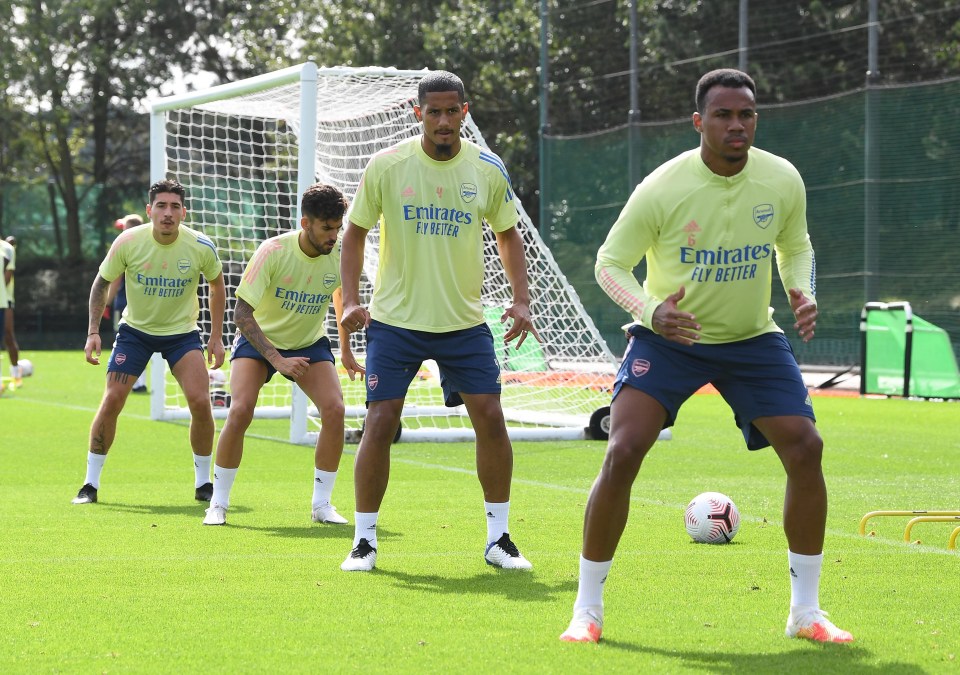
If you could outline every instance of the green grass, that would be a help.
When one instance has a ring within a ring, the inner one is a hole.
[[[248,438],[226,528],[202,528],[203,505],[192,501],[193,472],[184,424],[150,422],[146,397],[131,397],[104,472],[98,505],[73,507],[69,501],[83,480],[88,428],[103,388],[103,368],[87,367],[80,352],[33,352],[36,374],[17,392],[0,397],[0,536],[0,672],[11,673],[64,672],[397,672],[936,673],[956,671],[960,661],[960,553],[945,550],[953,524],[920,524],[912,532],[923,544],[902,542],[903,518],[872,521],[873,538],[857,535],[858,520],[867,511],[878,509],[960,509],[960,404],[819,397],[815,402],[826,443],[825,466],[831,499],[820,600],[837,624],[856,634],[854,645],[818,645],[784,639],[783,628],[790,595],[781,525],[783,471],[771,450],[748,453],[720,397],[695,396],[682,411],[672,441],[660,443],[648,458],[634,488],[631,518],[607,584],[604,641],[598,646],[559,643],[574,601],[584,502],[605,450],[602,442],[516,443],[511,534],[536,567],[532,573],[502,572],[486,566],[481,557],[485,531],[471,445],[400,443],[394,447],[391,480],[380,520],[378,569],[372,574],[345,574],[338,569],[352,542],[352,529],[309,523],[312,450],[256,437]],[[692,496],[708,489],[732,495],[743,516],[741,531],[730,546],[693,545],[683,529],[682,510]],[[353,520],[352,446],[348,446],[334,495],[337,506]]]

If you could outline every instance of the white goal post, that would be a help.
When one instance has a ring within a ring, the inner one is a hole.
[[[421,131],[413,112],[418,82],[427,71],[407,71],[390,68],[320,68],[309,62],[272,73],[179,96],[151,101],[151,179],[174,178],[187,188],[188,226],[204,231],[215,242],[222,260],[228,293],[225,340],[232,343],[234,292],[246,263],[262,240],[299,226],[299,195],[317,180],[337,185],[352,200],[368,159],[378,151]],[[532,311],[544,344],[529,339],[519,351],[502,343],[503,328],[498,319],[513,297],[491,231],[485,227],[485,276],[482,295],[485,313],[496,338],[503,383],[502,401],[512,439],[582,438],[592,423],[594,437],[608,429],[609,392],[618,363],[519,202],[519,230],[527,252]],[[464,408],[444,408],[435,364],[427,361],[412,384],[405,403],[401,431],[402,440],[465,440],[474,438]],[[297,443],[314,443],[318,414],[299,388],[277,375],[261,392],[256,417],[290,417],[290,441]],[[184,398],[160,358],[154,357],[151,378],[151,416],[155,419],[177,419],[189,416]],[[363,384],[347,379],[340,368],[347,414],[348,440],[358,439],[365,410]],[[376,227],[368,237],[361,286],[362,302],[369,303],[377,266],[380,235]],[[469,114],[462,130],[463,137],[488,147]],[[325,319],[335,354],[340,353],[332,308]],[[363,335],[353,334],[352,348],[361,360],[365,355]],[[230,384],[211,384],[222,403]],[[201,330],[209,332],[209,317],[201,311]],[[201,305],[205,307],[207,286],[203,283]],[[222,406],[214,414],[226,415]]]

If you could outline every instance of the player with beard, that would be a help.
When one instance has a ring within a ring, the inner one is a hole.
[[[86,479],[72,503],[85,504],[97,502],[100,479],[107,454],[114,441],[118,418],[134,384],[154,353],[162,354],[184,393],[191,414],[190,434],[195,472],[195,499],[208,502],[211,494],[210,466],[215,428],[209,393],[209,381],[198,324],[199,312],[198,289],[201,275],[208,283],[211,326],[207,347],[206,365],[218,369],[223,362],[222,326],[226,295],[221,262],[212,241],[206,236],[181,224],[186,216],[184,187],[174,180],[161,180],[150,186],[146,213],[152,224],[123,231],[113,243],[90,290],[88,332],[84,350],[87,363],[98,365],[102,347],[99,329],[111,281],[124,274],[127,302],[107,367],[106,389],[90,431]]]
[[[344,234],[342,261],[344,311],[342,323],[350,332],[367,328],[366,393],[368,407],[365,428],[355,461],[356,528],[353,549],[341,566],[344,571],[372,571],[377,560],[377,522],[389,475],[391,442],[398,427],[408,386],[426,358],[438,362],[446,406],[465,405],[476,434],[476,460],[487,526],[484,560],[492,566],[522,570],[533,567],[511,540],[508,526],[513,455],[500,401],[500,367],[496,360],[492,334],[484,319],[482,302],[484,220],[493,231],[514,299],[500,319],[510,323],[503,338],[508,342],[519,337],[518,348],[530,333],[539,340],[531,315],[523,240],[517,229],[519,217],[507,171],[498,156],[459,136],[468,109],[462,80],[452,73],[437,70],[422,78],[414,111],[422,126],[422,135],[402,141],[374,156],[367,165]],[[380,252],[376,286],[369,310],[360,305],[359,284],[367,233],[380,224]]]
[[[318,409],[322,423],[315,450],[314,485],[311,514],[314,522],[343,524],[347,522],[330,502],[344,443],[344,404],[335,362],[325,330],[325,318],[332,299],[338,321],[342,362],[351,379],[364,373],[351,352],[347,331],[340,327],[340,245],[339,238],[348,201],[340,190],[332,185],[314,184],[302,195],[300,229],[265,240],[248,263],[236,292],[234,320],[238,330],[231,357],[231,402],[227,420],[220,434],[214,469],[213,494],[203,525],[225,525],[230,493],[242,458],[245,433],[251,423],[260,390],[277,372],[298,384]]]

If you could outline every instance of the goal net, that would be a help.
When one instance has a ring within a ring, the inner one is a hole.
[[[232,341],[234,292],[248,260],[262,240],[299,226],[299,194],[317,180],[337,185],[352,199],[369,158],[380,150],[421,131],[413,111],[419,81],[426,72],[378,68],[321,68],[307,64],[181,96],[154,100],[151,105],[151,179],[167,177],[180,181],[187,190],[188,225],[204,232],[214,240],[223,262],[228,298],[224,333],[228,349]],[[617,362],[520,204],[519,230],[525,242],[533,316],[544,343],[528,339],[520,349],[503,344],[500,317],[513,297],[491,231],[485,227],[485,277],[482,295],[485,315],[495,337],[502,374],[502,402],[512,438],[582,438],[592,421],[595,436],[606,433],[610,389]],[[400,437],[406,440],[440,438],[459,440],[473,438],[465,408],[444,408],[436,365],[427,361],[414,380],[405,401]],[[255,417],[290,418],[290,441],[312,443],[319,425],[318,413],[299,388],[277,375],[261,392]],[[189,416],[185,399],[161,359],[151,363],[151,416],[155,419],[175,419]],[[356,437],[363,424],[365,392],[362,382],[351,382],[340,368],[349,434]],[[369,303],[377,270],[379,241],[377,227],[368,236],[361,285],[361,301]],[[229,402],[229,382],[211,382],[216,416],[224,416]],[[462,135],[486,148],[486,143],[472,118],[467,116]],[[340,351],[332,306],[324,320],[336,355]],[[351,347],[362,361],[366,351],[362,334],[353,334]],[[210,327],[202,285],[201,329],[206,333]]]

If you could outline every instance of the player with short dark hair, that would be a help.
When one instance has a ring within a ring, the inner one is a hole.
[[[518,348],[530,332],[539,340],[531,315],[523,241],[516,227],[519,217],[507,170],[498,156],[459,136],[468,109],[463,84],[457,75],[443,71],[427,74],[420,83],[418,104],[413,109],[422,126],[422,135],[401,142],[375,155],[368,164],[349,215],[341,262],[344,304],[343,326],[350,332],[367,328],[367,413],[364,433],[355,459],[356,526],[353,550],[340,567],[346,571],[368,571],[374,568],[378,549],[376,526],[389,475],[391,443],[398,427],[408,386],[426,358],[438,362],[446,405],[465,404],[476,434],[477,472],[483,490],[487,535],[484,556],[487,563],[501,568],[528,569],[532,566],[511,540],[508,528],[513,455],[500,401],[500,367],[496,360],[492,334],[484,319],[482,302],[484,220],[495,234],[504,269],[513,291],[513,301],[500,320],[512,320],[503,338],[508,342],[519,337]],[[360,306],[359,284],[367,233],[380,224],[380,252],[376,287],[370,309]]]
[[[756,87],[747,74],[726,68],[705,74],[697,86],[693,125],[701,144],[658,167],[635,189],[597,254],[596,279],[607,294],[633,317],[626,353],[614,384],[609,443],[601,470],[592,488],[586,509],[578,591],[571,623],[560,639],[568,641],[598,642],[603,624],[603,588],[629,513],[631,489],[642,462],[663,428],[673,425],[682,403],[706,383],[712,383],[732,408],[749,450],[772,446],[787,473],[784,517],[792,600],[785,634],[823,642],[850,642],[853,636],[832,624],[820,608],[818,595],[827,508],[827,493],[821,466],[823,442],[816,428],[811,400],[789,342],[772,318],[771,287],[774,255],[800,337],[806,342],[814,337],[817,315],[814,256],[807,229],[805,188],[798,171],[786,160],[752,146],[757,124]],[[642,288],[632,272],[644,257],[648,271]]]
[[[198,324],[199,311],[198,288],[202,276],[209,286],[211,329],[207,345],[206,365],[218,369],[224,361],[222,330],[226,294],[221,262],[213,242],[205,235],[181,224],[186,216],[184,187],[174,180],[161,180],[150,186],[146,213],[151,222],[150,227],[137,227],[123,231],[111,245],[90,291],[88,333],[84,350],[87,362],[99,366],[101,350],[99,327],[111,281],[124,274],[127,304],[107,366],[106,389],[90,431],[86,479],[72,503],[85,504],[97,502],[102,470],[108,452],[114,441],[118,419],[134,383],[154,353],[162,354],[183,392],[191,413],[190,435],[195,473],[195,499],[206,502],[213,496],[210,467],[215,429],[209,393],[209,381]]]
[[[312,521],[345,525],[346,521],[330,503],[344,442],[344,406],[339,379],[324,322],[332,300],[338,321],[341,315],[339,238],[348,202],[341,191],[332,185],[316,184],[306,190],[301,199],[300,228],[263,241],[249,262],[236,291],[234,321],[238,329],[231,357],[231,406],[218,440],[212,496],[203,525],[224,525],[230,504],[230,493],[242,458],[244,435],[251,423],[260,390],[277,372],[298,384],[318,409],[322,424],[316,444],[313,482]],[[351,352],[348,333],[338,324],[342,362],[351,380],[365,372]]]

